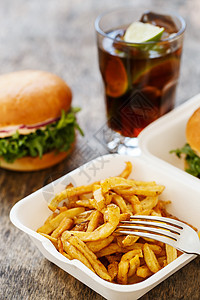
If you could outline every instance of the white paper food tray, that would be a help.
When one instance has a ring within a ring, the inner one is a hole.
[[[186,142],[185,131],[187,122],[190,117],[197,108],[200,107],[200,93],[183,104],[162,117],[151,124],[144,129],[139,136],[139,146],[142,152],[150,161],[154,161],[158,163],[162,163],[162,167],[170,166],[175,167],[178,173],[182,173],[184,170],[184,158],[180,159],[174,153],[170,155],[170,150],[181,148]],[[199,179],[187,173],[187,178],[191,178],[195,181],[199,182]]]
[[[130,285],[122,285],[110,283],[102,279],[77,260],[69,260],[57,251],[51,242],[44,237],[36,233],[36,229],[42,225],[47,217],[51,214],[47,206],[47,202],[51,200],[55,194],[63,190],[67,184],[71,182],[76,186],[86,184],[112,176],[116,176],[124,169],[126,161],[130,161],[133,165],[133,171],[130,177],[139,180],[150,181],[154,180],[159,184],[165,185],[166,187],[162,195],[163,200],[170,200],[173,202],[168,207],[168,211],[179,218],[186,221],[200,229],[200,220],[199,216],[200,206],[200,189],[199,180],[179,169],[173,159],[169,158],[168,151],[181,146],[184,141],[183,129],[186,119],[190,115],[189,110],[192,103],[192,112],[198,104],[200,97],[197,96],[177,109],[151,125],[152,130],[147,128],[139,138],[142,151],[141,157],[135,157],[123,155],[107,155],[98,158],[82,166],[23,199],[16,204],[12,209],[10,215],[11,220],[14,225],[29,235],[32,240],[46,258],[82,282],[107,299],[120,300],[122,299],[131,300],[137,299],[196,257],[193,255],[183,254],[174,261],[158,272],[142,282]],[[177,138],[172,139],[167,135],[169,125],[174,134],[177,133]],[[162,130],[165,130],[165,138],[162,139]],[[157,141],[158,132],[161,136]],[[160,144],[166,142],[165,147]],[[173,121],[176,129],[172,125]],[[156,122],[161,125],[157,126]]]

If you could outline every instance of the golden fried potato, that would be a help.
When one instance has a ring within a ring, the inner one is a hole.
[[[116,277],[118,273],[118,263],[119,262],[115,261],[113,262],[108,265],[108,272],[111,278],[111,281],[113,281]]]
[[[122,172],[118,177],[122,177],[126,179],[128,178],[132,171],[132,166],[131,162],[127,161],[129,162],[126,162],[126,166],[124,170]]]
[[[61,237],[61,240],[63,244],[63,248],[68,255],[72,258],[74,259],[78,259],[80,261],[85,265],[92,271],[95,272],[92,266],[86,257],[74,246],[66,240]]]
[[[167,244],[165,245],[167,260],[167,264],[171,263],[173,261],[177,258],[177,249],[176,249],[173,247]]]
[[[139,277],[141,277],[145,279],[146,278],[152,275],[153,274],[149,269],[147,266],[148,265],[143,265],[145,266],[141,266],[137,268],[136,275]]]
[[[140,258],[138,254],[137,254],[132,258],[131,258],[129,262],[129,266],[128,277],[130,277],[134,275],[135,274],[137,269],[140,265]]]
[[[94,252],[94,253],[98,252],[109,245],[110,244],[111,244],[114,238],[115,237],[111,235],[106,238],[102,240],[100,240],[88,242],[86,244],[90,250]]]
[[[69,218],[65,217],[60,223],[58,227],[52,232],[51,236],[57,238],[66,230],[68,230],[72,228],[73,224],[73,220]]]
[[[91,184],[86,186],[72,187],[67,188],[63,191],[55,196],[52,200],[48,206],[50,210],[54,211],[56,210],[58,206],[61,201],[70,197],[78,196],[84,194],[89,193],[93,191],[93,187],[95,183]]]
[[[147,243],[146,243],[143,248],[144,258],[147,265],[150,271],[154,273],[158,272],[161,268],[157,259],[153,251]]]
[[[119,223],[120,212],[119,207],[113,204],[111,204],[107,206],[108,222],[107,222],[100,226],[92,232],[86,232],[72,231],[70,232],[81,239],[81,240],[86,242],[91,241],[101,240],[111,235],[116,228]]]
[[[70,244],[77,248],[86,258],[88,260],[92,267],[99,276],[104,279],[108,281],[111,281],[111,278],[107,271],[107,270],[103,264],[98,260],[96,256],[87,246],[84,242],[77,237],[75,236],[71,236],[68,240]]]
[[[79,207],[75,208],[69,209],[59,214],[49,222],[40,227],[40,228],[36,231],[40,233],[42,232],[48,234],[50,233],[58,227],[61,221],[65,218],[72,218],[81,213],[85,211],[85,209],[81,207]]]

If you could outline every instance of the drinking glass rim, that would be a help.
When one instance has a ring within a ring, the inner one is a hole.
[[[128,46],[135,45],[143,45],[156,44],[160,44],[171,41],[170,42],[174,41],[180,37],[184,32],[186,28],[186,23],[183,17],[178,14],[174,13],[168,13],[168,15],[175,17],[177,17],[180,21],[181,22],[181,26],[180,30],[176,33],[174,33],[172,37],[169,37],[165,39],[157,41],[150,41],[139,43],[134,43],[121,40],[117,40],[118,43],[124,44]],[[122,10],[129,9],[134,9],[134,7],[122,7],[124,8],[120,8],[113,10],[106,11],[102,13],[98,16],[97,17],[95,21],[95,26],[96,32],[97,32],[103,36],[108,38],[111,40],[116,41],[116,38],[114,38],[110,36],[100,28],[99,24],[102,18],[110,13],[115,12]]]

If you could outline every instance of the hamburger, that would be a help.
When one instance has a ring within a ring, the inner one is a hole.
[[[183,154],[184,155],[185,161],[185,171],[199,178],[200,178],[200,106],[192,115],[189,119],[186,126],[186,138],[187,142],[183,147],[179,149],[174,150],[170,151],[174,153],[180,158]]]
[[[72,94],[70,88],[60,77],[48,72],[27,70],[7,74],[0,76],[0,167],[18,171],[31,171],[43,169],[54,165],[66,158],[73,148],[75,141],[75,131],[76,127],[82,134],[82,132],[76,121],[76,113],[79,109],[71,108]]]

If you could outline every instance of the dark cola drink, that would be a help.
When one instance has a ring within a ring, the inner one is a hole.
[[[99,60],[99,64],[105,88],[105,95],[108,125],[110,128],[124,136],[129,137],[137,137],[141,130],[153,121],[168,112],[174,108],[176,89],[179,75],[183,38],[178,23],[174,21],[172,17],[149,12],[144,14],[140,20],[142,22],[147,23],[166,28],[160,40],[156,42],[144,43],[140,45],[136,45],[124,42],[123,39],[125,32],[129,24],[110,30],[102,37],[98,44]]]

